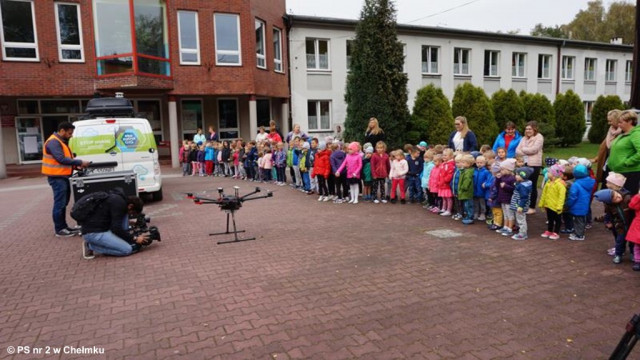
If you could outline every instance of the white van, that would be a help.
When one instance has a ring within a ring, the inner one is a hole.
[[[162,182],[157,147],[151,126],[147,119],[134,117],[133,108],[127,99],[117,97],[92,99],[87,106],[88,120],[80,120],[73,123],[75,127],[74,134],[70,141],[70,147],[73,153],[80,159],[95,162],[110,162],[117,161],[118,165],[114,168],[97,169],[93,172],[127,171],[132,169],[137,175],[138,193],[150,193],[154,201],[162,201]]]

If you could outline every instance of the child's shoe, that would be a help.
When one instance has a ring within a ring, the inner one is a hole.
[[[640,271],[640,263],[636,262],[632,267],[633,271]]]
[[[513,231],[511,229],[507,228],[503,228],[503,231],[501,231],[501,235],[504,236],[511,236],[513,235]]]
[[[395,199],[396,198],[392,199],[391,198],[390,203],[394,204],[398,201]]]
[[[406,200],[405,199],[401,199],[400,202],[402,204],[406,204]]]
[[[387,200],[386,199],[382,199],[381,202],[381,203],[386,204],[387,202]]]
[[[541,233],[541,237],[545,238],[549,238],[549,237],[552,233],[548,231],[545,231],[542,235]]]
[[[482,214],[478,216],[478,221],[485,221],[486,219],[485,215],[483,214]]]
[[[585,229],[590,229],[592,228],[592,224],[591,223],[587,223],[585,226]]]
[[[381,202],[377,199],[376,198],[373,202],[376,204],[380,203]]]
[[[563,229],[559,231],[561,232],[559,233],[564,234],[572,234],[574,231],[574,229]]]
[[[585,237],[583,236],[577,236],[576,234],[572,234],[569,236],[569,240],[576,241],[584,241],[585,239]]]
[[[526,240],[527,238],[527,236],[523,234],[517,234],[510,237],[514,240]]]
[[[440,209],[434,206],[430,211],[435,214],[438,214],[440,211]]]
[[[449,216],[453,215],[450,213],[452,212],[446,211],[443,212],[438,215],[443,216]]]
[[[497,233],[502,233],[508,230],[507,229],[506,227],[500,227],[497,229],[496,230]]]
[[[615,257],[614,255],[613,262],[615,264],[620,264],[622,261],[622,256],[618,255],[616,255]]]
[[[323,201],[324,196],[319,196],[318,200],[316,201]]]
[[[548,238],[551,240],[557,240],[561,237],[556,233],[551,233]]]
[[[492,224],[488,226],[489,230],[494,231],[501,229],[501,227],[497,225],[493,224]]]
[[[472,224],[475,222],[471,219],[463,219],[462,222],[463,224],[468,225]]]
[[[330,197],[328,196],[324,196],[323,198],[323,202],[326,202],[330,200]]]

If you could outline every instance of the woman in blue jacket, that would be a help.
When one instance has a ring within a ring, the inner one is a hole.
[[[514,122],[508,121],[505,126],[505,130],[498,135],[493,145],[493,150],[496,154],[499,147],[507,149],[507,158],[515,158],[516,154],[516,150],[522,138],[521,134],[517,131]]]

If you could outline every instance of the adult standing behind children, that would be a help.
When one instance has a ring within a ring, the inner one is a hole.
[[[368,124],[367,128],[365,132],[365,136],[364,143],[369,143],[375,146],[380,141],[385,141],[385,135],[383,129],[380,128],[377,118],[371,117]]]
[[[294,124],[293,127],[293,131],[289,132],[286,138],[286,143],[290,143],[291,140],[296,138],[297,137],[301,138],[302,140],[307,141],[309,137],[308,136],[308,135],[301,131],[300,126],[299,124]]]
[[[213,126],[209,126],[208,131],[209,131],[208,140],[211,141],[218,141],[218,135],[214,130]]]
[[[616,138],[622,131],[619,125],[619,120],[622,110],[615,109],[608,112],[607,119],[609,126],[604,139],[600,145],[596,157],[590,160],[592,164],[597,163],[596,170],[596,181],[602,184],[603,189],[606,184],[606,179],[608,172],[605,168],[610,151],[611,145]]]
[[[69,228],[66,221],[66,208],[69,202],[71,190],[70,185],[69,178],[72,174],[73,166],[85,167],[89,165],[89,161],[83,161],[79,159],[74,159],[68,144],[69,139],[73,136],[75,126],[68,122],[63,122],[58,125],[58,131],[50,136],[43,146],[43,157],[41,170],[42,174],[47,175],[47,180],[53,191],[54,199],[52,214],[54,225],[55,235],[59,237],[66,237],[79,235],[79,228]]]
[[[496,152],[498,148],[505,148],[507,152],[507,158],[515,158],[516,154],[516,150],[523,136],[516,130],[516,126],[512,121],[508,121],[505,126],[505,130],[500,133],[497,137],[493,145],[493,151]]]
[[[520,155],[524,157],[525,165],[533,169],[533,172],[529,178],[532,183],[532,187],[530,195],[530,201],[531,207],[527,214],[535,214],[535,204],[537,204],[538,192],[537,188],[539,175],[542,168],[542,161],[544,138],[538,131],[538,126],[536,121],[531,121],[526,124],[524,137],[521,140],[516,150],[516,155]]]
[[[457,116],[454,121],[454,125],[456,130],[451,133],[449,139],[448,143],[448,147],[452,149],[457,152],[466,152],[477,151],[478,149],[477,139],[474,133],[469,129],[468,122],[466,118],[462,116]]]
[[[204,134],[203,133],[201,128],[198,128],[197,131],[198,132],[194,135],[193,142],[199,146],[205,142],[206,140],[206,138]]]
[[[615,138],[612,143],[609,157],[607,163],[607,169],[623,175],[627,178],[624,187],[632,194],[638,193],[640,178],[640,130],[637,126],[637,114],[631,110],[626,110],[621,113],[619,120],[619,126],[623,132]]]

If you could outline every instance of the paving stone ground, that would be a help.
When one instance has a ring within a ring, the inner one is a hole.
[[[54,238],[50,216],[52,196],[44,178],[0,180],[0,358],[6,359],[355,359],[607,359],[622,335],[624,325],[639,308],[640,273],[634,273],[627,257],[622,265],[614,265],[605,250],[612,246],[612,237],[597,223],[584,242],[550,241],[535,236],[544,231],[543,214],[530,216],[530,240],[514,241],[488,231],[484,225],[466,225],[428,213],[417,205],[317,203],[315,196],[307,196],[288,187],[261,185],[275,191],[273,198],[249,202],[237,213],[238,226],[258,240],[234,244],[215,245],[226,237],[209,237],[210,232],[224,231],[226,215],[213,205],[196,206],[181,193],[196,190],[214,195],[218,185],[228,190],[238,184],[244,194],[256,184],[219,178],[183,178],[166,169],[164,201],[147,205],[146,212],[161,231],[164,239],[139,254],[125,258],[101,257],[88,261],[81,258],[81,238]],[[7,354],[8,346],[103,348],[105,354]],[[640,358],[640,347],[630,357]]]

